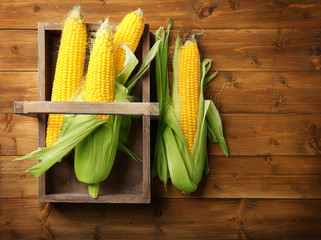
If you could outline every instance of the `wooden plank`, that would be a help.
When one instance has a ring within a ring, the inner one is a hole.
[[[0,71],[36,71],[38,62],[37,55],[37,31],[33,30],[25,30],[21,31],[17,30],[1,30],[0,33],[1,36],[0,41]]]
[[[317,70],[312,72],[219,72],[217,78],[205,88],[205,98],[214,100],[221,113],[321,113],[321,89],[320,74]],[[0,101],[2,113],[13,113],[13,101],[36,101],[38,94],[37,72],[0,72],[1,79],[0,84]]]
[[[150,24],[152,29],[156,29],[162,26],[166,25],[166,19],[170,17],[174,18],[174,27],[178,29],[187,28],[255,28],[319,28],[318,22],[321,22],[321,14],[318,10],[321,6],[320,2],[316,0],[293,0],[289,2],[285,0],[278,0],[267,2],[263,0],[236,0],[232,1],[218,0],[157,0],[149,1],[139,0],[135,1],[115,0],[103,1],[85,0],[77,1],[82,7],[84,17],[89,22],[97,22],[109,16],[111,22],[119,23],[126,13],[140,7],[144,11],[146,22]],[[1,12],[0,17],[0,28],[36,28],[38,22],[62,22],[63,17],[67,15],[68,11],[75,3],[57,0],[53,3],[44,1],[35,3],[34,1],[27,0],[22,2],[1,2],[0,5]]]
[[[121,115],[147,115],[158,116],[158,103],[145,103],[141,102],[123,103],[98,103],[76,102],[61,102],[39,101],[14,101],[14,114],[40,114],[44,113],[46,114],[50,113],[69,114],[98,114]]]
[[[321,209],[321,200],[284,200],[230,199],[205,199],[201,201],[194,199],[176,199],[159,201],[154,198],[150,205],[140,205],[132,206],[128,205],[76,204],[41,204],[35,199],[0,199],[1,216],[0,231],[1,236],[6,239],[24,239],[27,235],[29,239],[83,239],[100,238],[104,236],[112,236],[112,239],[247,239],[319,239],[321,235],[320,225],[321,221],[320,213]]]
[[[227,30],[218,29],[216,30],[204,30],[199,38],[199,47],[204,58],[214,58],[214,64],[211,70],[228,71],[308,71],[321,70],[321,64],[320,49],[321,31],[310,29],[303,30],[293,29],[257,29]],[[1,30],[1,35],[5,36],[0,41],[0,71],[24,71],[37,71],[37,31],[29,30]],[[180,31],[173,31],[170,49],[172,53],[174,40]]]
[[[157,177],[152,180],[152,192],[154,198],[257,198],[277,198],[282,199],[298,198],[321,199],[321,162],[319,157],[299,157],[295,156],[291,157],[283,156],[233,157],[229,158],[212,156],[209,160],[210,166],[210,172],[208,176],[203,178],[198,187],[197,191],[191,194],[183,194],[178,190],[169,182],[165,189],[162,182]],[[0,162],[1,170],[0,181],[2,184],[0,190],[0,197],[13,198],[30,198],[38,196],[37,187],[37,178],[33,177],[30,173],[24,173],[25,170],[37,163],[37,160],[19,161],[11,161],[18,156],[0,156]],[[64,182],[59,183],[64,185]]]
[[[205,98],[213,100],[221,113],[321,113],[321,87],[320,74],[318,71],[310,72],[223,72],[219,72],[217,78],[208,85],[205,89]]]
[[[222,119],[224,128],[224,132],[230,151],[231,156],[252,156],[263,155],[298,156],[312,155],[320,156],[321,152],[320,146],[321,146],[320,138],[321,130],[321,118],[320,114],[230,114],[222,114]],[[38,136],[37,133],[37,120],[28,117],[10,114],[0,114],[0,155],[24,155],[36,149]],[[209,155],[224,155],[217,144],[209,144],[208,149]]]

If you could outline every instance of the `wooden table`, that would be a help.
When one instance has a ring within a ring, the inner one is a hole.
[[[225,135],[230,149],[231,157],[225,158],[217,145],[209,145],[210,173],[201,183],[197,192],[190,195],[182,194],[169,183],[166,190],[158,179],[153,179],[152,192],[152,203],[148,205],[79,204],[46,204],[38,202],[37,179],[23,171],[37,162],[27,161],[11,162],[13,158],[29,153],[37,148],[37,119],[13,114],[13,101],[37,100],[37,22],[61,22],[63,17],[74,4],[61,1],[0,1],[0,239],[227,239],[321,239],[321,62],[321,2],[317,0],[276,0],[272,1],[256,0],[162,0],[138,1],[95,0],[80,1],[87,22],[97,22],[110,15],[110,22],[118,23],[126,13],[139,7],[143,9],[147,22],[154,31],[161,26],[166,26],[168,16],[174,19],[174,28],[171,40],[171,52],[176,35],[182,31],[201,33],[198,38],[203,57],[214,58],[213,71],[219,70],[218,78],[206,88],[206,97],[214,100],[222,115]]]

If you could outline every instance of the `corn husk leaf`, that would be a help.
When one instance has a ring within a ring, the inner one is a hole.
[[[64,121],[63,125],[62,130],[58,139],[52,146],[41,148],[15,160],[38,159],[41,161],[26,171],[31,173],[37,177],[41,175],[47,171],[51,167],[60,160],[69,152],[81,141],[95,129],[106,122],[96,116],[90,115],[66,115]]]
[[[152,61],[155,57],[158,51],[160,43],[160,41],[156,41],[152,47],[147,54],[137,73],[129,80],[125,83],[125,87],[129,90],[129,93],[138,81],[149,68]]]
[[[120,73],[116,73],[116,77],[117,81],[123,85],[125,84],[133,70],[134,70],[139,61],[138,60],[133,52],[128,47],[128,46],[122,43],[118,45],[125,50],[126,58],[125,57],[124,67],[123,71]]]
[[[159,104],[159,108],[160,116],[158,120],[158,126],[156,140],[155,156],[155,160],[153,168],[151,174],[154,178],[157,174],[166,187],[167,180],[169,177],[169,172],[168,168],[166,155],[165,142],[161,134],[167,124],[164,124],[164,105],[167,104],[168,106],[170,98],[168,84],[168,68],[167,64],[168,58],[168,40],[172,24],[171,18],[170,20],[169,18],[167,31],[165,32],[163,27],[159,28],[155,34],[156,40],[160,41],[159,50],[155,57],[156,61],[155,62],[156,66],[155,70],[156,76],[156,85],[157,97]]]
[[[222,125],[220,116],[218,111],[212,101],[207,100],[205,100],[209,102],[209,108],[206,116],[208,121],[208,130],[209,128],[212,135],[213,133],[215,137],[213,138],[217,141],[214,142],[218,142],[222,150],[227,157],[229,157],[229,154],[228,147],[225,140],[223,133]]]

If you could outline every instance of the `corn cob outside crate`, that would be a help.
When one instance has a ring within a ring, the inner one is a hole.
[[[161,39],[161,44],[160,49],[156,57],[156,78],[157,96],[160,106],[160,114],[156,142],[155,161],[151,176],[158,176],[164,183],[165,187],[169,177],[176,187],[184,192],[190,193],[195,191],[204,171],[208,174],[208,159],[206,145],[207,136],[212,142],[218,142],[228,157],[228,149],[223,134],[221,122],[219,114],[211,100],[204,100],[203,91],[204,86],[214,78],[216,73],[209,76],[205,77],[211,66],[211,59],[205,59],[200,63],[198,50],[196,41],[193,36],[182,45],[182,41],[179,36],[176,41],[173,62],[173,86],[171,96],[169,89],[167,64],[168,54],[168,39],[171,27],[171,22],[170,20],[166,33],[161,27],[156,33],[156,39]]]
[[[82,16],[79,6],[75,6],[69,13],[64,23],[58,55],[52,91],[51,101],[69,101],[79,87],[83,77],[86,49],[87,34],[85,22]],[[65,116],[61,114],[50,114],[48,118],[46,138],[46,145],[51,146],[57,139]]]
[[[200,58],[198,49],[196,41],[187,41],[181,48],[179,59],[178,87],[178,91],[180,102],[180,122],[185,137],[188,143],[189,148],[191,153],[192,153],[194,141],[196,136],[197,128],[198,114],[199,106],[200,84]]]

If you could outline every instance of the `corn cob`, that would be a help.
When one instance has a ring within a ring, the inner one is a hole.
[[[58,55],[51,98],[51,101],[68,101],[79,87],[83,77],[86,49],[86,45],[87,35],[85,22],[81,14],[80,7],[76,5],[69,13],[64,23]],[[58,114],[50,114],[48,120],[47,126],[46,143],[47,146],[51,146],[57,140],[64,117],[64,115]]]
[[[115,45],[123,43],[129,47],[132,52],[135,52],[140,40],[144,30],[144,22],[145,22],[142,10],[138,8],[138,10],[132,12],[126,15],[119,26],[115,34],[114,41]],[[116,58],[115,63],[116,61],[116,72],[122,72],[124,67],[125,59],[126,57],[125,50],[120,47],[121,46],[116,46],[115,54]]]
[[[89,62],[88,69],[87,78],[85,84],[84,95],[84,100],[87,102],[114,102],[115,78],[115,54],[114,56],[115,49],[113,39],[114,41],[114,35],[110,26],[107,19],[101,26],[97,32],[96,38],[94,44]],[[107,115],[100,115],[97,116],[104,120],[107,120]]]
[[[192,153],[194,141],[196,136],[197,129],[198,113],[199,107],[200,85],[200,56],[197,45],[195,41],[187,41],[181,48],[179,58],[178,77],[178,93],[180,101],[180,122],[183,132],[188,144],[191,153]]]
[[[169,27],[165,33],[161,27],[156,33],[156,38],[161,40],[161,46],[156,58],[156,78],[157,96],[160,107],[160,114],[158,122],[158,129],[155,150],[155,160],[152,172],[152,176],[158,175],[165,185],[170,177],[172,183],[179,189],[187,193],[195,191],[201,179],[204,171],[206,174],[209,172],[207,150],[206,143],[207,137],[213,142],[218,142],[226,155],[228,156],[228,149],[224,138],[220,116],[212,101],[204,99],[203,88],[208,83],[216,76],[216,73],[206,76],[211,67],[212,60],[206,58],[200,63],[200,56],[194,36],[183,44],[180,37],[177,38],[173,57],[173,69],[172,92],[169,91],[168,65],[168,39],[171,26],[171,21],[169,21]]]

